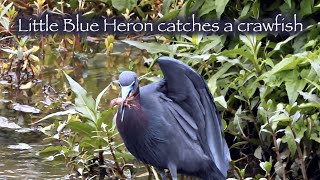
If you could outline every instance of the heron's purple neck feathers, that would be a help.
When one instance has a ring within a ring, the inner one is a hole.
[[[140,103],[140,96],[141,95],[137,94],[134,100],[130,102],[131,107],[126,106],[123,113],[120,111],[118,111],[117,120],[117,125],[121,136],[127,136],[122,138],[133,138],[140,136],[146,130],[148,122],[145,114],[141,108]],[[123,115],[123,121],[121,121],[122,117]]]

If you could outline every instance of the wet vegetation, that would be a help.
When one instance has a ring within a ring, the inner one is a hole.
[[[125,148],[118,135],[113,118],[117,110],[109,107],[110,100],[118,96],[119,87],[115,82],[119,73],[127,69],[137,72],[143,84],[158,80],[161,75],[154,63],[156,58],[163,55],[175,57],[187,63],[204,76],[222,116],[225,136],[230,149],[232,161],[229,177],[237,179],[320,179],[320,160],[320,120],[319,116],[320,100],[320,1],[298,0],[253,0],[239,1],[223,0],[219,1],[205,0],[103,0],[99,1],[69,0],[6,1],[0,0],[0,125],[0,143],[10,145],[5,151],[10,155],[16,149],[35,149],[44,161],[67,167],[67,172],[63,172],[71,178],[90,178],[95,177],[116,179],[134,177],[160,179],[154,167],[148,167],[135,160]],[[203,20],[239,20],[271,18],[280,13],[291,17],[296,13],[305,26],[304,31],[294,34],[238,34],[204,35],[199,33],[170,35],[166,34],[152,35],[137,34],[119,35],[108,34],[92,35],[67,34],[22,36],[14,33],[14,19],[18,13],[40,15],[46,11],[64,14],[80,12],[87,18],[121,16],[129,20],[169,21],[177,17],[184,19],[195,13]],[[7,159],[13,156],[1,155]]]

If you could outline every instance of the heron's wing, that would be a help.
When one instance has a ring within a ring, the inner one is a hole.
[[[210,155],[218,168],[225,177],[229,168],[229,158],[230,160],[229,150],[225,140],[221,134],[222,128],[220,115],[214,104],[213,98],[203,78],[198,73],[188,66],[178,60],[168,57],[162,57],[158,59],[158,64],[159,64],[164,76],[164,84],[160,90],[165,94],[167,98],[173,101],[170,105],[175,111],[174,113],[178,113],[175,116],[182,128],[191,136],[197,135],[198,139],[204,150],[206,152]]]

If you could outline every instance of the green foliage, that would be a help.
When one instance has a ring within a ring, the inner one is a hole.
[[[131,11],[135,5],[136,5],[138,0],[125,0],[121,1],[115,0],[111,0],[112,2],[112,6],[119,11],[123,11],[123,10],[127,9]]]
[[[83,177],[98,175],[92,173],[93,164],[89,163],[98,158],[99,166],[103,166],[112,174],[105,174],[109,177],[119,177],[123,176],[123,170],[119,165],[124,164],[125,160],[132,159],[132,156],[125,151],[122,144],[115,143],[113,139],[117,134],[112,118],[115,112],[114,109],[108,109],[101,112],[97,109],[103,94],[111,87],[111,83],[94,99],[75,81],[68,75],[64,72],[73,93],[75,93],[75,100],[74,109],[70,109],[65,111],[53,113],[41,119],[36,123],[57,116],[63,116],[68,115],[67,119],[60,121],[55,121],[55,123],[44,128],[43,131],[49,135],[51,139],[59,140],[60,144],[53,146],[49,146],[40,152],[40,155],[48,158],[48,160],[57,160],[64,158],[71,170],[75,170]],[[111,155],[112,165],[106,164],[104,158],[107,155]]]
[[[311,171],[318,171],[319,167],[307,166],[318,157],[315,153],[319,147],[319,132],[320,68],[320,45],[319,24],[314,24],[307,27],[304,32],[283,37],[279,35],[255,34],[245,34],[230,38],[225,35],[208,35],[194,34],[190,36],[184,35],[177,35],[171,38],[171,44],[166,46],[162,44],[137,42],[126,40],[124,42],[141,49],[147,50],[155,58],[162,55],[168,55],[181,59],[199,71],[208,81],[209,90],[216,96],[215,101],[222,111],[223,121],[226,127],[225,132],[227,137],[231,136],[234,141],[230,143],[233,162],[233,174],[229,176],[241,179],[248,177],[264,177],[268,179],[279,178],[284,179],[290,177],[297,179],[305,179],[310,178],[314,175]],[[312,10],[300,9],[303,16],[314,12],[313,7]],[[293,0],[284,2],[291,7],[296,5]],[[244,6],[247,13],[255,7]],[[256,164],[260,164],[260,168],[256,168]],[[244,16],[243,12],[239,15]]]

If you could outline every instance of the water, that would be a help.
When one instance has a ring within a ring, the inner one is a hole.
[[[8,122],[14,123],[22,128],[31,128],[36,129],[38,125],[31,124],[48,114],[56,111],[47,107],[48,104],[56,102],[64,101],[67,95],[67,87],[69,86],[61,71],[64,70],[78,82],[95,98],[111,81],[118,79],[119,69],[130,67],[139,74],[143,74],[146,70],[141,63],[143,60],[141,50],[132,49],[120,43],[115,44],[114,54],[108,55],[101,53],[102,49],[101,45],[96,45],[92,47],[92,53],[79,54],[73,55],[72,51],[59,51],[51,46],[47,46],[44,51],[46,54],[42,63],[47,67],[39,74],[39,79],[31,89],[19,91],[13,90],[8,85],[0,84],[0,117],[7,118]],[[0,179],[67,179],[70,172],[66,167],[64,162],[50,162],[43,159],[36,153],[47,146],[48,142],[42,142],[43,136],[32,132],[24,134],[17,133],[15,129],[0,129]],[[12,106],[15,102],[21,105],[28,105],[41,109],[41,113],[27,113],[14,111]],[[119,89],[111,89],[102,99],[102,107],[107,106],[112,98],[118,97]],[[44,125],[50,122],[43,122]]]
[[[43,149],[41,148],[45,147],[37,143],[30,143],[31,149],[9,149],[8,147],[11,143],[5,144],[3,142],[0,148],[0,160],[1,158],[0,166],[0,179],[65,179],[69,173],[65,169],[65,165],[62,164],[58,165],[48,162],[46,162],[37,155],[37,151]]]

